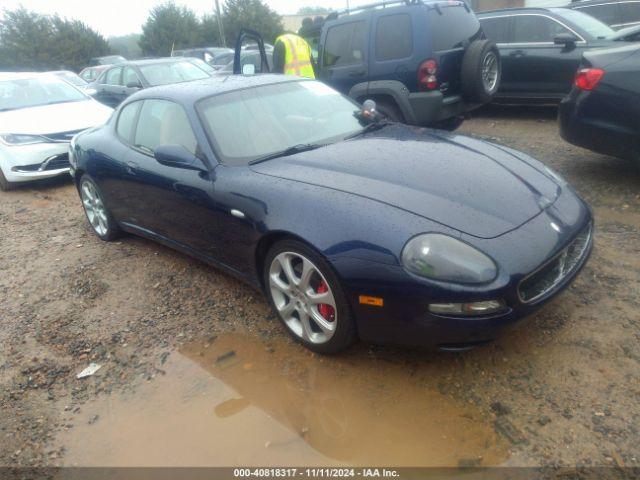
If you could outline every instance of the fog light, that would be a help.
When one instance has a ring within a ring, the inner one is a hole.
[[[469,303],[453,303],[431,304],[429,306],[430,312],[439,315],[462,316],[478,316],[494,314],[504,311],[507,309],[505,302],[501,300],[490,300],[488,301],[484,301]]]

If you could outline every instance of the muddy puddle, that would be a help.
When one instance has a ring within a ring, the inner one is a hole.
[[[67,449],[63,464],[82,466],[271,466],[337,465],[446,466],[475,461],[483,465],[499,465],[507,459],[506,445],[479,411],[440,394],[435,387],[416,381],[403,365],[368,358],[364,355],[341,358],[324,358],[310,354],[287,340],[265,343],[258,339],[239,335],[223,335],[210,342],[195,342],[170,355],[162,368],[166,373],[139,386],[132,393],[106,395],[83,406],[81,412],[67,420],[74,427],[60,435],[56,441]]]

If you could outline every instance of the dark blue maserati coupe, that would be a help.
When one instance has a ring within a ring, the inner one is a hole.
[[[386,122],[325,85],[315,81],[275,75],[237,76],[148,89],[129,97],[106,125],[79,134],[69,147],[72,170],[88,221],[99,238],[110,241],[123,231],[150,238],[232,273],[265,293],[286,329],[305,346],[319,353],[336,353],[359,338],[367,342],[436,347],[445,350],[461,350],[485,343],[559,293],[576,277],[592,249],[592,215],[589,208],[558,175],[524,153],[469,137]]]

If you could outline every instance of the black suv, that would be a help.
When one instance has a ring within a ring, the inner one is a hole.
[[[640,25],[640,2],[637,0],[583,0],[568,5],[567,8],[577,10],[590,15],[600,20],[615,29],[620,29],[633,26]]]
[[[436,126],[453,129],[459,125],[462,114],[490,101],[498,89],[501,70],[499,52],[494,43],[486,39],[476,16],[464,1],[405,1],[392,6],[385,2],[384,8],[367,7],[329,16],[323,27],[319,44],[318,73],[319,79],[360,102],[368,98],[376,100],[379,111],[392,119],[410,124]]]
[[[456,0],[438,1],[407,0],[403,1],[388,1],[331,14],[319,30],[318,55],[316,68],[317,78],[359,102],[369,99],[375,100],[379,111],[390,119],[414,125],[431,126],[453,130],[459,126],[465,113],[491,101],[500,84],[501,68],[499,52],[495,44],[486,39],[477,18],[465,2]],[[316,40],[304,35],[314,46]],[[236,50],[243,44],[239,37]]]

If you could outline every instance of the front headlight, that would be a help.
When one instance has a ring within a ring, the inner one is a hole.
[[[37,135],[15,134],[0,134],[0,141],[5,144],[10,146],[21,145],[26,145],[40,143],[44,143],[48,141],[45,138]]]
[[[466,284],[477,284],[490,282],[497,277],[497,268],[494,262],[488,256],[471,246],[461,241],[443,234],[424,234],[413,238],[405,245],[402,255],[402,263],[407,270],[419,276],[441,281]]]

